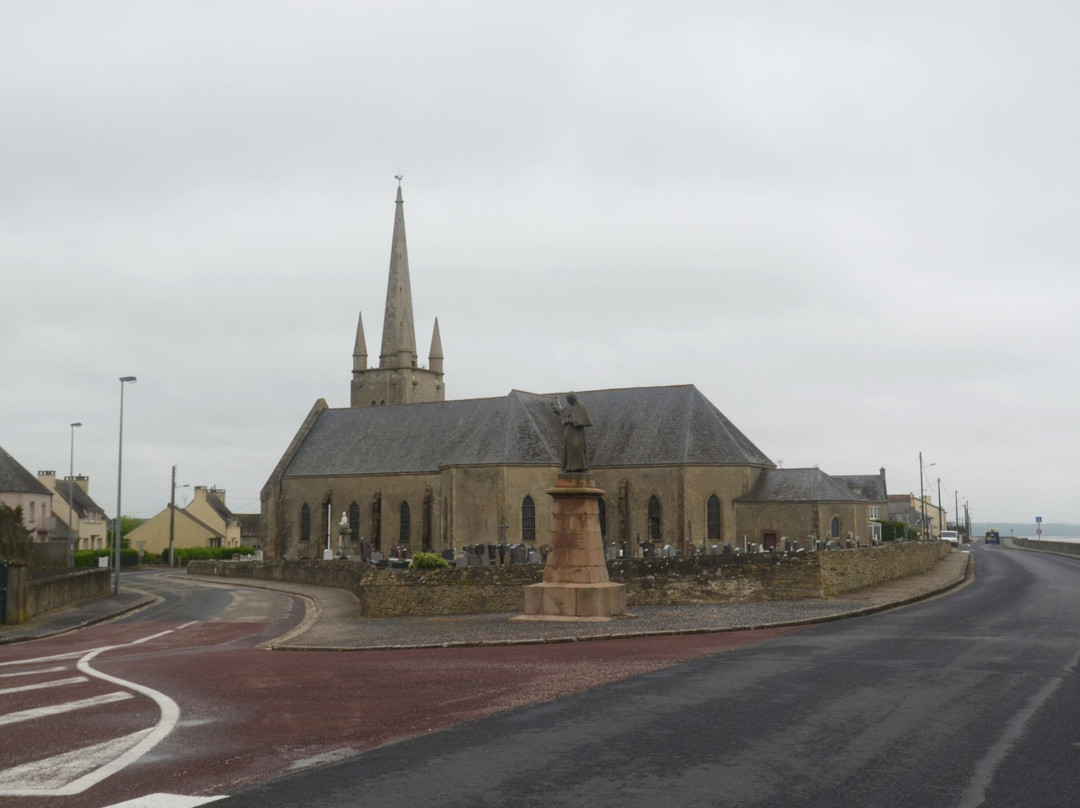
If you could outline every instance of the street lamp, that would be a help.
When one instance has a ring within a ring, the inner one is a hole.
[[[132,376],[119,377],[121,385],[118,456],[118,484],[116,518],[114,533],[114,546],[115,573],[114,594],[119,596],[120,590],[121,539],[122,535],[121,501],[122,479],[122,449],[124,384],[136,382],[136,377]]]
[[[71,431],[70,451],[69,464],[69,490],[68,541],[69,545],[68,562],[69,567],[74,567],[74,554],[76,547],[77,537],[73,536],[73,515],[72,517],[74,490],[73,457],[74,437],[74,429],[82,426],[81,422],[70,423]]]

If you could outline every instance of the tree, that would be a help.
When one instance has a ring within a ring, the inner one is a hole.
[[[21,507],[12,508],[0,502],[0,558],[17,558],[24,559],[31,537],[30,531],[23,526],[23,515]]]
[[[879,522],[882,527],[882,540],[887,541],[904,540],[902,539],[914,540],[918,535],[918,529],[901,521],[873,520]]]

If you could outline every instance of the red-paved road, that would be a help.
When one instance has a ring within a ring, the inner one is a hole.
[[[257,647],[299,622],[302,606],[297,599],[280,593],[198,586],[157,577],[148,582],[166,599],[160,604],[121,621],[46,640],[0,648],[0,689],[17,691],[0,697],[0,717],[47,705],[62,706],[103,695],[118,700],[3,725],[0,772],[0,807],[38,805],[60,808],[99,808],[155,792],[195,795],[230,794],[240,786],[485,715],[549,699],[727,649],[790,633],[790,629],[533,646],[361,652],[271,652]],[[42,767],[41,760],[69,751],[87,757],[86,747],[159,726],[168,700],[179,708],[174,726],[161,730],[162,739],[135,761],[75,795],[13,796],[12,773]],[[88,664],[107,681],[90,676],[78,683],[77,656],[104,647]],[[57,686],[29,689],[21,684],[61,681]]]

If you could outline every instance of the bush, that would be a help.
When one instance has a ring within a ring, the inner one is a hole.
[[[109,558],[111,567],[114,550],[108,549],[74,551],[74,563],[77,568],[92,568],[98,566],[98,558],[103,557]],[[138,566],[141,560],[139,552],[133,549],[121,547],[121,567]]]
[[[882,541],[909,540],[915,540],[918,536],[918,531],[915,527],[899,521],[877,520],[872,520],[879,522],[882,527]]]
[[[253,555],[255,551],[250,547],[228,547],[216,548],[204,547],[174,548],[175,564],[182,566],[193,560],[231,560],[234,555]],[[163,559],[167,562],[168,550],[164,550]]]
[[[413,554],[410,568],[419,569],[432,569],[449,568],[448,562],[439,555],[435,553],[427,552],[417,552]]]

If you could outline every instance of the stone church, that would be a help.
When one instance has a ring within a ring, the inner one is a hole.
[[[445,397],[443,353],[436,319],[426,368],[418,366],[401,186],[398,185],[379,367],[369,367],[362,317],[358,319],[353,359],[350,408],[330,408],[324,399],[318,399],[261,491],[261,519],[267,557],[318,558],[329,548],[336,553],[389,555],[402,548],[440,552],[480,544],[545,544],[551,528],[551,499],[547,494],[561,469],[562,427],[556,408],[565,401],[566,392],[537,394],[514,389],[504,397],[448,401]],[[706,545],[744,547],[747,540],[736,523],[737,513],[753,514],[748,502],[761,475],[775,465],[691,384],[676,386],[577,391],[594,424],[587,429],[587,459],[598,486],[606,492],[600,510],[602,534],[626,556],[666,545],[684,552]],[[784,533],[783,524],[755,524],[751,541]],[[867,517],[845,502],[844,530],[853,531]]]

